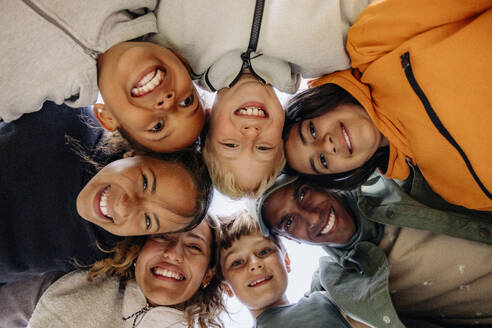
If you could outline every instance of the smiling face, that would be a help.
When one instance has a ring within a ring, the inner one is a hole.
[[[208,268],[211,254],[211,247],[212,237],[210,229],[206,221],[202,221],[196,228],[190,231],[165,236],[161,235],[150,237],[140,252],[135,265],[135,275],[137,283],[149,302],[152,306],[163,305],[177,305],[189,300],[197,291],[203,282],[209,282],[214,272],[212,268]]]
[[[123,129],[138,143],[146,148],[159,152],[170,152],[185,148],[196,140],[204,124],[204,112],[197,93],[192,83],[186,66],[173,52],[166,48],[148,42],[124,42],[114,46],[100,56],[98,62],[99,72],[98,85],[105,104],[98,107],[95,114],[102,126],[109,130]]]
[[[340,197],[333,193],[329,193],[318,190],[307,184],[300,182],[292,183],[272,193],[263,206],[262,214],[263,219],[271,229],[278,234],[304,243],[319,245],[335,243],[336,244],[344,244],[348,242],[355,233],[356,229],[354,220],[347,210],[345,205]]]
[[[196,206],[197,196],[197,189],[193,180],[188,171],[179,165],[147,157],[133,157],[115,161],[106,166],[94,176],[78,195],[77,200],[77,210],[80,216],[114,234],[123,236],[151,234],[177,231],[187,227],[192,221]]]
[[[273,162],[278,158],[281,151],[282,143],[281,134],[285,118],[283,110],[272,87],[261,83],[249,74],[243,74],[239,81],[231,88],[224,88],[217,93],[214,106],[210,116],[210,130],[207,137],[207,143],[210,143],[209,149],[225,168],[231,171],[239,185],[244,189],[253,190],[265,176],[270,175],[273,170]]]
[[[387,145],[387,141],[377,129],[367,113],[360,105],[352,104],[343,104],[322,115],[311,119],[307,119],[293,125],[288,135],[285,145],[287,161],[290,167],[301,173],[319,175],[346,172],[361,166],[382,146]]]
[[[233,242],[230,248],[221,252],[221,258],[220,262],[223,275],[227,285],[244,305],[248,308],[255,317],[269,307],[288,304],[285,294],[284,294],[288,284],[287,274],[290,270],[288,257],[281,252],[277,245],[260,234],[251,234],[253,235],[242,236],[237,240]]]

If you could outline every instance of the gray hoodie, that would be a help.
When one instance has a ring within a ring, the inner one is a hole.
[[[140,37],[148,33],[156,32],[156,19],[153,11],[157,4],[156,0],[0,0],[2,9],[0,20],[0,47],[1,51],[0,62],[0,97],[2,105],[0,109],[0,118],[7,122],[18,119],[22,114],[39,110],[44,102],[49,100],[59,104],[64,103],[72,107],[90,106],[96,102],[98,93],[97,82],[97,57],[115,44]]]

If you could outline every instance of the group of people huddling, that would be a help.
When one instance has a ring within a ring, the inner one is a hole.
[[[178,0],[4,0],[0,24],[0,93],[2,101],[0,108],[0,327],[223,327],[226,295],[237,297],[250,311],[257,327],[492,327],[492,0],[310,0],[306,1],[254,0]],[[292,304],[285,295],[291,263],[280,237],[323,248],[326,252],[312,278],[311,288],[301,300]],[[233,199],[254,198],[254,208],[220,218],[207,214],[214,188]],[[205,108],[196,87],[216,97],[211,108]],[[282,106],[276,92],[296,94]],[[309,79],[307,90],[297,92],[302,79]]]

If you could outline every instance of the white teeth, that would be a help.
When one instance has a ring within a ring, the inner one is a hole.
[[[112,218],[109,214],[108,206],[108,202],[110,186],[106,186],[101,195],[100,201],[99,205],[102,213],[107,217]]]
[[[348,146],[350,152],[352,152],[352,146],[349,138],[347,133],[346,132],[344,127],[342,125],[342,132],[344,136],[346,142]]]
[[[329,216],[328,222],[324,228],[322,229],[321,234],[325,234],[329,232],[333,227],[335,222],[335,214],[333,208],[331,208]]]
[[[263,109],[256,107],[245,107],[247,108],[242,108],[239,110],[239,114],[243,115],[254,116],[265,117],[266,115],[265,111]]]
[[[164,77],[164,72],[159,69],[154,70],[156,71],[151,72],[143,77],[137,84],[137,87],[132,88],[131,93],[134,96],[141,96],[152,91],[163,81]]]
[[[181,281],[185,279],[186,278],[182,275],[178,273],[165,269],[158,268],[154,268],[153,272],[157,275],[175,279],[176,280]]]
[[[272,278],[270,277],[264,277],[262,278],[261,278],[255,281],[250,283],[249,286],[252,287],[253,287],[262,282],[266,280]]]

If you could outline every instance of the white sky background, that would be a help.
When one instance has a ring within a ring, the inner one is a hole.
[[[297,302],[310,287],[312,273],[318,266],[318,260],[320,256],[327,255],[320,247],[298,244],[283,238],[282,240],[287,249],[291,262],[291,271],[288,276],[289,282],[286,294],[291,303]],[[232,316],[230,320],[226,315],[224,319],[225,326],[229,328],[251,328],[253,325],[253,320],[248,310],[234,297],[227,300],[227,307]],[[234,201],[216,191],[210,208],[209,213],[222,216],[234,213],[249,206],[246,205],[247,200]]]

